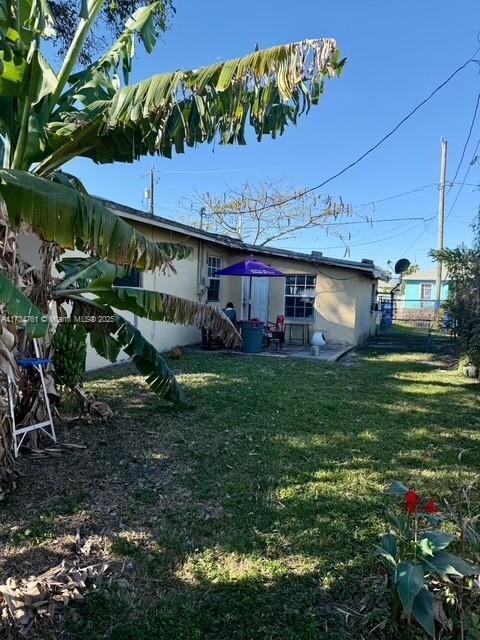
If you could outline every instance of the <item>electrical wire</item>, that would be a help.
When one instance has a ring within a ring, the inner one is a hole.
[[[453,178],[449,183],[448,193],[457,185],[460,185],[454,201],[446,217],[448,219],[459,197],[464,186],[465,186],[467,177],[473,162],[469,166],[463,180],[459,183],[456,182],[460,169],[463,163],[477,117],[480,104],[480,90],[477,94],[473,115],[462,151],[462,153]],[[427,231],[430,226],[430,224],[413,242],[404,253],[407,253]],[[480,145],[480,139],[473,154],[473,158],[475,158],[476,153]],[[435,216],[430,217],[424,220],[428,221],[432,220]],[[472,184],[469,186],[478,186]],[[414,189],[411,193],[415,191]]]
[[[423,100],[419,103],[405,116],[386,134],[378,141],[366,151],[339,171],[317,185],[306,189],[301,192],[276,203],[271,205],[266,205],[255,210],[258,213],[276,206],[280,206],[286,204],[291,201],[301,198],[308,194],[321,188],[342,175],[355,166],[368,156],[379,147],[395,133],[418,111],[428,102],[460,72],[473,62],[480,66],[480,61],[471,57],[455,70]],[[236,213],[243,214],[250,213],[250,209]],[[473,55],[474,57],[480,49],[479,47]]]
[[[480,92],[479,90],[477,97],[475,106],[472,120],[469,129],[467,137],[462,151],[461,157],[456,170],[452,182],[450,183],[449,192],[455,183],[457,177],[462,165],[471,136],[475,123],[477,116],[480,103]]]
[[[432,217],[428,223],[426,224],[425,228],[422,232],[408,247],[408,248],[403,251],[399,257],[400,258],[406,255],[425,234],[430,230],[431,226],[431,222],[435,216],[432,216]]]
[[[341,222],[325,223],[321,225],[323,227],[328,226],[351,225],[368,224],[372,225],[375,223],[385,223],[401,221],[428,221],[432,218],[418,217],[400,217],[398,218],[372,219],[367,219],[359,221],[349,221]]]
[[[461,194],[462,190],[466,183],[467,178],[472,166],[475,164],[477,153],[480,147],[480,137],[473,152],[472,160],[469,165],[455,197],[454,201],[449,209],[445,219],[447,220],[450,216]]]
[[[246,169],[242,168],[233,169],[215,169],[195,170],[197,169],[189,170],[168,170],[160,169],[158,173],[169,174],[212,174],[235,173],[247,173],[260,170],[257,168],[250,167]],[[267,167],[262,167],[262,169],[269,168]]]
[[[352,209],[361,209],[397,199],[415,193],[420,192],[426,189],[439,186],[439,182],[434,182],[429,184],[420,186],[406,191],[388,196],[375,200],[370,201],[355,205],[351,205]],[[192,207],[188,207],[184,205],[171,203],[157,203],[155,208],[181,216],[187,213],[194,215],[195,211]],[[470,183],[449,181],[450,188],[453,188],[458,185],[468,186],[480,188],[480,183]],[[228,215],[235,215],[238,213],[232,210]],[[238,212],[240,214],[243,212]]]
[[[355,279],[359,277],[359,275],[357,274],[353,276],[345,277],[341,277],[343,278],[332,276],[331,274],[327,273],[324,272],[317,268],[318,274],[319,272],[322,276],[323,275],[329,279],[337,281],[346,281]]]
[[[422,222],[413,226],[409,225],[401,225],[401,230],[391,235],[386,236],[373,240],[365,242],[355,243],[350,244],[346,245],[339,245],[335,246],[325,247],[324,246],[325,250],[329,250],[343,248],[347,247],[348,248],[353,247],[364,246],[372,244],[376,244],[402,235],[408,231],[412,231],[425,223]]]
[[[463,186],[462,186],[457,193],[457,194],[454,201],[451,206],[446,216],[447,220],[450,216],[461,194],[461,193]],[[466,173],[466,177],[474,163],[473,159]],[[475,159],[475,154],[478,149],[480,145],[480,139],[478,144],[474,153],[474,157]]]
[[[429,183],[431,184],[421,186],[401,193],[390,196],[385,197],[377,200],[371,201],[357,205],[352,205],[352,208],[360,208],[381,203],[392,200],[425,190],[434,186],[438,186],[438,183]]]
[[[453,202],[446,216],[445,220],[447,220],[451,214],[460,196],[463,187],[467,184],[466,181],[480,144],[480,139],[478,142],[473,155],[473,159],[468,168],[463,179],[460,183],[456,182],[459,172],[463,163],[477,117],[480,104],[480,92],[479,90],[476,100],[472,119],[469,128],[460,159],[458,164],[452,181],[449,181],[448,193],[454,188],[454,186],[459,185],[459,189]],[[402,255],[407,254],[418,241],[428,232],[431,227],[431,223],[429,223],[424,230],[411,244],[403,253]],[[468,186],[476,186],[478,185],[471,184]],[[431,220],[436,216],[432,216],[429,220]]]

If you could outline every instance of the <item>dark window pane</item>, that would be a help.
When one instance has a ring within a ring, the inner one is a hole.
[[[286,307],[285,310],[285,315],[288,317],[294,317],[294,307]]]
[[[296,298],[287,296],[285,299],[285,306],[294,306],[295,304],[295,299]]]
[[[315,286],[316,281],[316,277],[314,276],[307,276],[306,281],[307,286]]]
[[[114,286],[119,287],[140,287],[140,273],[134,269],[130,274],[122,277],[116,278],[114,282]]]
[[[295,276],[287,276],[286,279],[286,285],[291,285],[295,284]]]
[[[210,279],[209,284],[209,286],[207,292],[207,300],[210,301],[219,301],[220,280],[216,279]]]
[[[297,285],[305,285],[305,281],[306,277],[304,276],[297,276]]]

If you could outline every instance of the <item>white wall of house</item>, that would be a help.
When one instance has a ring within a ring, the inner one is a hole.
[[[163,272],[159,270],[145,272],[140,275],[140,286],[145,289],[174,295],[184,298],[198,301],[199,284],[198,263],[199,246],[196,240],[186,238],[182,235],[173,233],[141,223],[134,223],[135,227],[150,240],[158,242],[180,242],[191,247],[193,251],[189,257],[181,261],[174,261],[173,266],[176,272],[170,271]],[[139,329],[144,337],[160,351],[165,351],[179,345],[183,346],[198,343],[202,337],[200,331],[196,328],[149,320],[135,316],[129,312],[119,311],[119,313],[127,319]],[[94,369],[111,364],[99,355],[90,347],[87,352],[87,370]],[[128,359],[128,355],[122,354],[122,359]]]
[[[371,297],[372,285],[376,282],[369,273],[325,265],[319,266],[311,262],[273,256],[258,257],[287,275],[311,275],[316,277],[315,311],[312,320],[304,320],[297,318],[286,318],[286,322],[309,324],[310,337],[314,331],[323,331],[329,343],[351,345],[360,343],[375,332],[375,314],[371,314]],[[217,304],[224,307],[228,301],[233,301],[238,314],[242,309],[244,294],[241,277],[227,277],[220,280],[220,300]],[[270,279],[269,294],[269,320],[275,322],[277,316],[285,314],[285,278],[277,277]],[[222,258],[222,266],[228,266],[248,258],[248,254],[211,244],[204,247],[204,274],[206,274],[206,255],[212,255]]]

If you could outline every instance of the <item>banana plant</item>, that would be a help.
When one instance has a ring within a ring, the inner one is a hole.
[[[83,48],[105,4],[105,0],[83,0],[74,36],[62,62],[57,65],[44,54],[44,42],[55,35],[55,26],[48,0],[0,0],[0,151],[0,275],[0,311],[13,304],[35,316],[35,304],[40,318],[47,312],[47,302],[59,294],[47,276],[33,287],[28,264],[23,269],[15,238],[17,231],[26,229],[37,234],[50,249],[46,253],[52,263],[67,249],[79,250],[101,262],[137,270],[168,269],[190,252],[180,244],[152,242],[89,195],[79,179],[65,172],[65,164],[77,157],[90,158],[94,163],[133,162],[146,155],[159,155],[167,158],[203,143],[246,144],[246,129],[251,126],[259,141],[265,136],[277,137],[318,103],[327,79],[340,75],[344,63],[334,39],[307,40],[253,52],[240,58],[192,70],[186,69],[160,73],[135,84],[128,83],[138,45],[152,54],[158,38],[158,17],[165,9],[165,0],[159,0],[137,10],[125,26],[123,33],[104,54],[85,68],[80,68]],[[112,356],[117,347],[128,351],[155,390],[177,400],[185,399],[158,352],[139,337],[137,330],[115,313],[132,305],[136,313],[157,320],[194,323],[214,312],[194,303],[151,292],[125,291],[108,286],[98,292],[88,304],[114,310],[117,330],[113,339],[91,335],[92,343]],[[27,330],[51,335],[52,326],[41,320]],[[233,327],[224,327],[226,337],[237,339]],[[69,291],[77,286],[70,282],[68,295],[85,295]],[[47,261],[44,276],[51,265]]]
[[[131,269],[93,258],[65,258],[55,266],[66,275],[52,291],[52,298],[58,302],[72,302],[76,313],[83,319],[90,318],[95,321],[85,322],[92,347],[103,357],[115,362],[121,349],[126,352],[140,371],[147,376],[146,380],[152,390],[163,395],[174,403],[189,404],[189,400],[166,363],[154,347],[141,334],[139,330],[115,310],[129,311],[140,317],[155,321],[161,321],[200,328],[205,327],[212,329],[227,346],[239,346],[242,342],[240,336],[230,321],[220,309],[171,295],[134,287],[114,286],[116,280],[130,274]]]

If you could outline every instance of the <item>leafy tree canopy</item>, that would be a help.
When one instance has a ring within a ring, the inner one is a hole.
[[[125,24],[136,11],[150,2],[143,0],[114,0],[104,5],[100,14],[98,21],[86,40],[79,57],[79,64],[90,65],[94,56],[122,34]],[[75,31],[73,27],[77,25],[82,7],[82,0],[50,0],[50,6],[54,21],[56,34],[52,40],[59,57],[64,57],[72,41]],[[171,18],[175,10],[173,6],[172,0],[161,0],[154,17],[155,26],[160,32],[165,32],[170,25]]]

